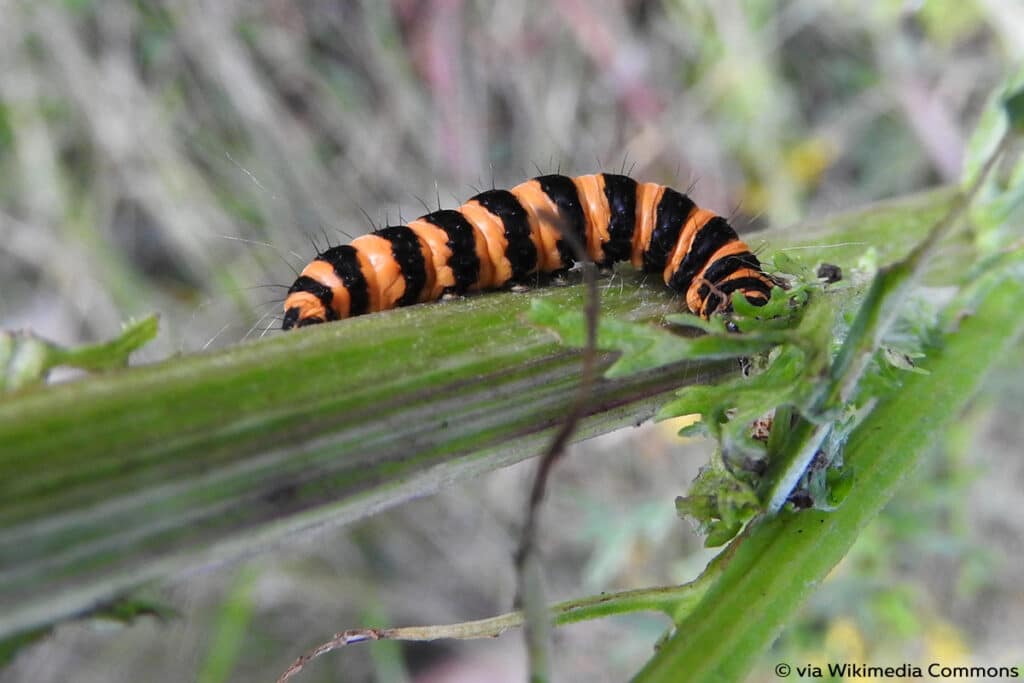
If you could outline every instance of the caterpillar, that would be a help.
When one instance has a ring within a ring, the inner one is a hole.
[[[641,183],[625,175],[604,173],[571,177],[555,174],[537,176],[508,190],[492,189],[479,193],[458,208],[433,211],[405,225],[385,227],[352,240],[351,244],[327,248],[308,263],[290,288],[284,302],[283,330],[439,299],[446,294],[499,288],[539,272],[555,273],[572,267],[576,253],[560,230],[571,231],[591,261],[603,267],[627,260],[645,272],[660,273],[667,287],[682,294],[690,311],[705,318],[729,309],[732,293],[739,290],[753,305],[765,305],[776,279],[764,272],[758,260],[723,217],[697,206],[686,194],[656,183]]]

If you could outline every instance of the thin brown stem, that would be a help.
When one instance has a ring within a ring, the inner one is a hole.
[[[555,464],[560,460],[571,437],[586,411],[595,377],[597,330],[600,308],[600,302],[595,265],[587,256],[586,247],[572,231],[562,229],[561,236],[570,246],[578,261],[582,263],[585,289],[585,302],[584,306],[586,337],[581,360],[581,377],[579,387],[567,416],[539,461],[530,492],[515,558],[518,592],[526,617],[524,627],[529,662],[530,680],[535,683],[549,680],[547,675],[549,616],[543,607],[546,602],[543,595],[540,564],[534,557],[540,507],[545,495],[548,480]]]

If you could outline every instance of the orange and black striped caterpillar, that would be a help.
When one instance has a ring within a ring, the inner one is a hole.
[[[284,330],[441,298],[445,294],[499,288],[537,273],[561,272],[575,264],[574,251],[560,230],[572,231],[590,259],[604,267],[626,259],[646,272],[660,273],[668,288],[683,294],[691,312],[706,318],[729,307],[732,292],[739,290],[754,306],[766,304],[775,280],[761,269],[760,263],[724,218],[697,206],[687,195],[662,185],[638,182],[627,176],[606,173],[571,177],[555,174],[536,177],[507,190],[492,189],[478,194],[457,209],[437,210],[404,225],[386,227],[354,239],[350,245],[330,247],[306,266],[284,299]]]

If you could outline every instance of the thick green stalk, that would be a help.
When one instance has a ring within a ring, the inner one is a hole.
[[[562,414],[576,384],[579,359],[549,336],[518,321],[530,298],[508,295],[358,319],[216,353],[186,358],[14,396],[0,405],[0,634],[83,608],[137,582],[180,568],[219,544],[238,551],[326,521],[346,523],[455,479],[534,455]],[[599,383],[583,434],[599,433],[646,419],[666,392],[688,381],[709,380],[732,368],[727,363],[712,367],[676,366],[625,381]],[[666,296],[632,284],[605,297],[608,308],[643,317],[672,309]],[[567,288],[540,293],[577,306],[578,292]]]

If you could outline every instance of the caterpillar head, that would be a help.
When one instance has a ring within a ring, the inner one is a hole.
[[[287,330],[297,327],[302,327],[335,319],[334,311],[331,306],[333,295],[331,290],[312,278],[302,275],[292,285],[284,302],[284,314],[282,329]]]
[[[359,250],[353,245],[334,246],[321,253],[305,267],[289,290],[284,305],[283,330],[342,319],[380,309],[371,305],[376,295],[365,279],[363,272],[364,264],[360,259]],[[364,267],[372,269],[372,264],[367,260]]]

